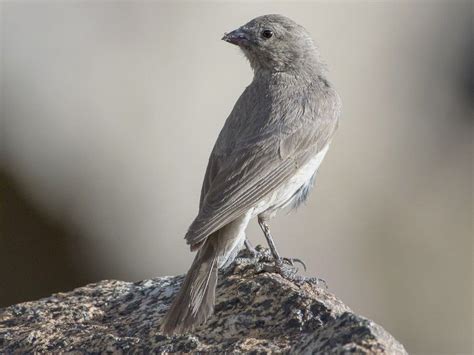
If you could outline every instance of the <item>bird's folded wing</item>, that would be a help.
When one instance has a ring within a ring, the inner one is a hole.
[[[213,151],[210,156],[203,181],[202,185],[199,205],[199,209],[201,210],[206,196],[209,190],[212,185],[212,182],[218,173],[220,164],[219,165],[220,157]]]
[[[201,204],[199,213],[187,232],[185,239],[192,247],[201,243],[211,234],[237,218],[247,211],[264,198],[275,191],[291,178],[298,168],[302,166],[327,145],[335,129],[335,120],[319,120],[283,136],[274,136],[259,142],[244,150],[239,150],[225,159],[207,189],[207,193],[201,199]],[[211,158],[209,164],[213,163]]]

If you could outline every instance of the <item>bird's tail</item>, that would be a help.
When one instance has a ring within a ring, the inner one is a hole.
[[[208,239],[198,252],[187,274],[179,292],[176,296],[161,326],[161,331],[166,334],[170,334],[183,333],[190,330],[195,326],[204,323],[209,316],[213,313],[215,301],[215,294],[218,274],[217,255],[214,249],[214,244]]]

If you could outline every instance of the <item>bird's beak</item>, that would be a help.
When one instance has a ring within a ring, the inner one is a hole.
[[[225,33],[221,40],[223,40],[232,44],[237,45],[241,45],[249,41],[248,37],[243,30],[239,28],[239,29],[233,31],[229,33]]]

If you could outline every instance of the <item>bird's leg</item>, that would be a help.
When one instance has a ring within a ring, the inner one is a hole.
[[[268,245],[275,260],[275,262],[277,266],[281,266],[285,260],[287,262],[292,266],[294,266],[294,263],[297,262],[301,264],[304,268],[306,272],[306,266],[302,260],[295,258],[282,258],[279,254],[276,248],[275,244],[271,235],[269,226],[268,225],[263,218],[259,217],[258,218],[258,222],[264,234],[267,241]]]
[[[263,232],[266,239],[271,252],[276,262],[277,261],[281,261],[281,258],[276,248],[275,244],[271,235],[270,230],[268,225],[263,219],[259,217],[258,222]]]
[[[249,253],[250,253],[252,257],[256,257],[259,253],[258,252],[253,246],[250,241],[246,238],[244,242],[245,247]]]

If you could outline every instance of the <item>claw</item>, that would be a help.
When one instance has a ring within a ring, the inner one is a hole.
[[[305,264],[301,259],[296,258],[292,260],[294,260],[294,262],[296,262],[302,265],[304,269],[304,271],[307,271],[307,268]]]
[[[283,260],[287,261],[290,265],[294,266],[294,264],[295,262],[301,264],[303,267],[305,272],[306,270],[307,272],[307,268],[305,264],[301,259],[297,258],[283,258]]]

